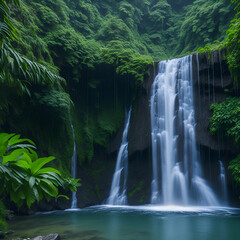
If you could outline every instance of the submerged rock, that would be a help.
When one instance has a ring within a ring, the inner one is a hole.
[[[9,235],[14,233],[14,231],[12,230],[8,230],[8,231],[4,233],[7,235]]]
[[[5,236],[4,232],[1,232],[0,230],[0,239],[4,239],[5,237]]]
[[[45,236],[38,236],[34,238],[30,239],[33,240],[60,240],[61,239],[59,234],[55,234],[57,233],[53,234],[49,234]]]

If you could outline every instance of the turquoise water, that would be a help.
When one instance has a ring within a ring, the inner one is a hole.
[[[193,208],[165,207],[153,207],[149,206],[135,207],[108,207],[98,206],[75,211],[59,211],[51,213],[37,214],[32,216],[18,217],[12,222],[10,226],[15,232],[13,238],[18,236],[23,238],[52,233],[59,233],[63,239],[80,240],[176,240],[236,240],[240,239],[240,210],[228,208]]]

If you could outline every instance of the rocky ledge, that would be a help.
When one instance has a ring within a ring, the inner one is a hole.
[[[13,240],[59,240],[61,239],[59,234],[56,233],[52,234],[53,233],[49,234],[45,236],[38,236],[31,239],[30,238],[26,238],[22,239],[23,238],[17,238]]]

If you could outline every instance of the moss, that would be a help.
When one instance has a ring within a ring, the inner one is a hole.
[[[141,190],[144,185],[144,180],[142,180],[137,184],[136,184],[131,188],[133,189],[129,194],[128,193],[129,197],[133,197],[133,195],[134,195]]]
[[[0,231],[4,231],[3,232],[7,230],[8,229],[8,225],[5,219],[6,217],[6,210],[4,205],[2,201],[0,199]]]
[[[98,184],[96,184],[95,186],[97,197],[98,195],[98,199],[101,199],[101,197]]]
[[[82,109],[76,104],[74,108],[73,115],[73,122],[75,129],[75,135],[76,139],[78,160],[80,164],[86,160],[91,161],[94,155],[94,146],[98,145],[106,148],[109,142],[110,137],[119,129],[122,123],[123,119],[124,109],[121,104],[116,108],[114,108],[114,105],[107,103],[107,98],[101,105],[101,109],[96,108],[94,107],[92,111],[91,108],[87,109]]]

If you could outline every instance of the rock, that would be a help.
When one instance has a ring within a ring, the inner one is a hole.
[[[14,216],[14,211],[10,210],[6,210],[6,219],[8,220],[12,220],[12,219]]]
[[[32,240],[43,240],[43,237],[42,236],[38,236],[31,239]]]
[[[210,110],[210,105],[216,102],[217,103],[221,102],[230,94],[224,91],[228,89],[229,93],[233,91],[233,80],[230,73],[228,69],[227,63],[223,56],[224,52],[222,51],[214,51],[208,57],[208,54],[200,54],[198,59],[199,61],[199,71],[198,73],[197,58],[197,54],[193,55],[193,76],[194,82],[193,86],[194,96],[195,111],[196,129],[195,127],[196,135],[196,140],[199,145],[203,146],[215,151],[226,150],[234,152],[234,148],[226,138],[222,141],[218,141],[218,139],[210,134],[209,128],[210,122],[209,120],[213,113]]]
[[[4,233],[7,235],[9,235],[14,233],[14,231],[12,230],[10,230]]]
[[[51,234],[44,236],[42,240],[60,240],[60,235],[59,235],[55,233],[56,234]]]
[[[30,239],[33,240],[60,240],[60,235],[59,235],[55,233],[56,234],[49,234],[45,236],[37,236],[37,237]]]
[[[0,232],[0,239],[4,239],[5,237],[5,236],[4,232]]]

